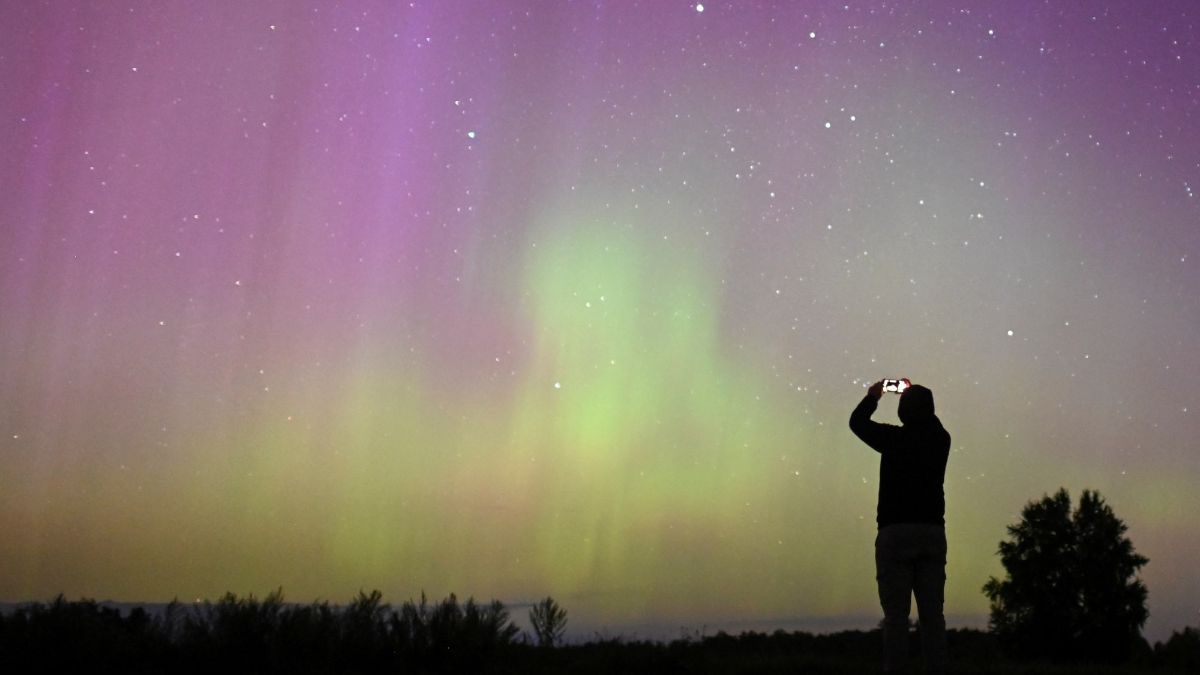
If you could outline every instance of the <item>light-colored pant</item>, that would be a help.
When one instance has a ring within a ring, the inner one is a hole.
[[[908,624],[912,595],[916,595],[923,655],[927,671],[944,672],[946,658],[945,623],[943,614],[945,573],[947,547],[944,527],[940,525],[916,523],[902,523],[885,526],[879,530],[875,545],[876,566],[879,598],[884,612],[883,633],[884,649],[883,666],[884,672],[901,671],[907,668]]]

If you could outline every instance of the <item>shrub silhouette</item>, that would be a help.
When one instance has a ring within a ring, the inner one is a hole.
[[[1174,631],[1166,643],[1157,643],[1154,650],[1155,660],[1171,669],[1191,673],[1200,672],[1200,629],[1186,627],[1182,632]]]
[[[533,606],[529,613],[530,622],[533,628],[539,645],[545,647],[552,647],[561,642],[567,622],[567,612],[555,602],[552,597],[548,596],[546,598]]]
[[[499,649],[511,645],[519,630],[510,620],[508,612],[498,600],[484,606],[478,604],[470,597],[464,606],[459,604],[454,593],[440,604],[430,607],[423,592],[419,604],[407,601],[398,612],[392,612],[387,624],[391,642],[398,653],[405,655],[410,664],[420,667],[442,664],[461,669],[477,666],[479,662]]]
[[[1011,540],[999,543],[999,553],[1008,576],[1002,581],[992,576],[982,589],[991,602],[990,626],[1007,652],[1026,658],[1115,662],[1129,659],[1136,649],[1145,647],[1139,632],[1149,614],[1146,607],[1147,589],[1135,574],[1149,559],[1135,553],[1131,541],[1123,535],[1127,528],[1096,491],[1085,490],[1073,514],[1068,492],[1061,488],[1056,494],[1025,505],[1020,523],[1007,527]]]
[[[117,609],[102,606],[90,599],[67,601],[61,593],[49,604],[33,603],[20,607],[0,625],[0,667],[18,672],[79,672],[97,663],[109,664],[114,669],[134,671],[136,666],[154,667],[171,647],[143,608],[135,608],[124,618]]]
[[[380,591],[360,592],[351,602],[339,608],[322,601],[304,605],[286,603],[281,588],[262,598],[227,593],[216,601],[188,606],[173,600],[154,616],[137,606],[126,614],[88,599],[72,602],[60,596],[50,604],[28,603],[0,620],[0,670],[18,672],[286,672],[291,673],[344,672],[473,672],[504,649],[518,647],[514,640],[519,633],[502,603],[478,604],[472,598],[462,605],[453,594],[438,604],[430,604],[422,593],[420,603],[406,602],[396,612],[383,602]]]

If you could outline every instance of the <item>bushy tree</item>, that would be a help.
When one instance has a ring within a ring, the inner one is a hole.
[[[551,647],[561,642],[567,622],[566,611],[557,604],[551,597],[547,596],[546,598],[533,606],[530,611],[529,618],[540,646]]]
[[[1002,581],[992,576],[982,589],[991,602],[990,626],[1008,652],[1022,657],[1094,661],[1119,661],[1128,659],[1134,650],[1145,643],[1139,632],[1148,616],[1146,586],[1135,576],[1148,559],[1136,553],[1125,533],[1127,528],[1096,491],[1084,490],[1078,506],[1072,513],[1070,495],[1062,488],[1056,494],[1025,505],[1020,522],[1007,528],[1011,539],[999,543],[999,554],[1008,576]]]

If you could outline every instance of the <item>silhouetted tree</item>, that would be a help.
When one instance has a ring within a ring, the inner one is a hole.
[[[1096,491],[1085,490],[1073,514],[1068,492],[1061,488],[1056,494],[1025,505],[1020,522],[1007,528],[1011,539],[999,543],[999,552],[1008,577],[1002,581],[992,576],[982,589],[991,602],[990,626],[1008,652],[1024,657],[1075,660],[1121,661],[1130,658],[1133,650],[1144,644],[1139,631],[1148,617],[1146,587],[1135,575],[1148,559],[1135,553],[1132,543],[1124,535],[1127,528]]]
[[[561,642],[567,622],[567,613],[548,595],[546,598],[533,606],[529,613],[529,618],[540,646],[551,647]]]

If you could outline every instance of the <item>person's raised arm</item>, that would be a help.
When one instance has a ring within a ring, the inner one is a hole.
[[[851,431],[870,447],[878,452],[882,453],[895,446],[900,427],[871,421],[871,416],[877,408],[878,402],[882,395],[882,380],[872,385],[868,390],[867,394],[854,410],[851,415],[849,424]]]

